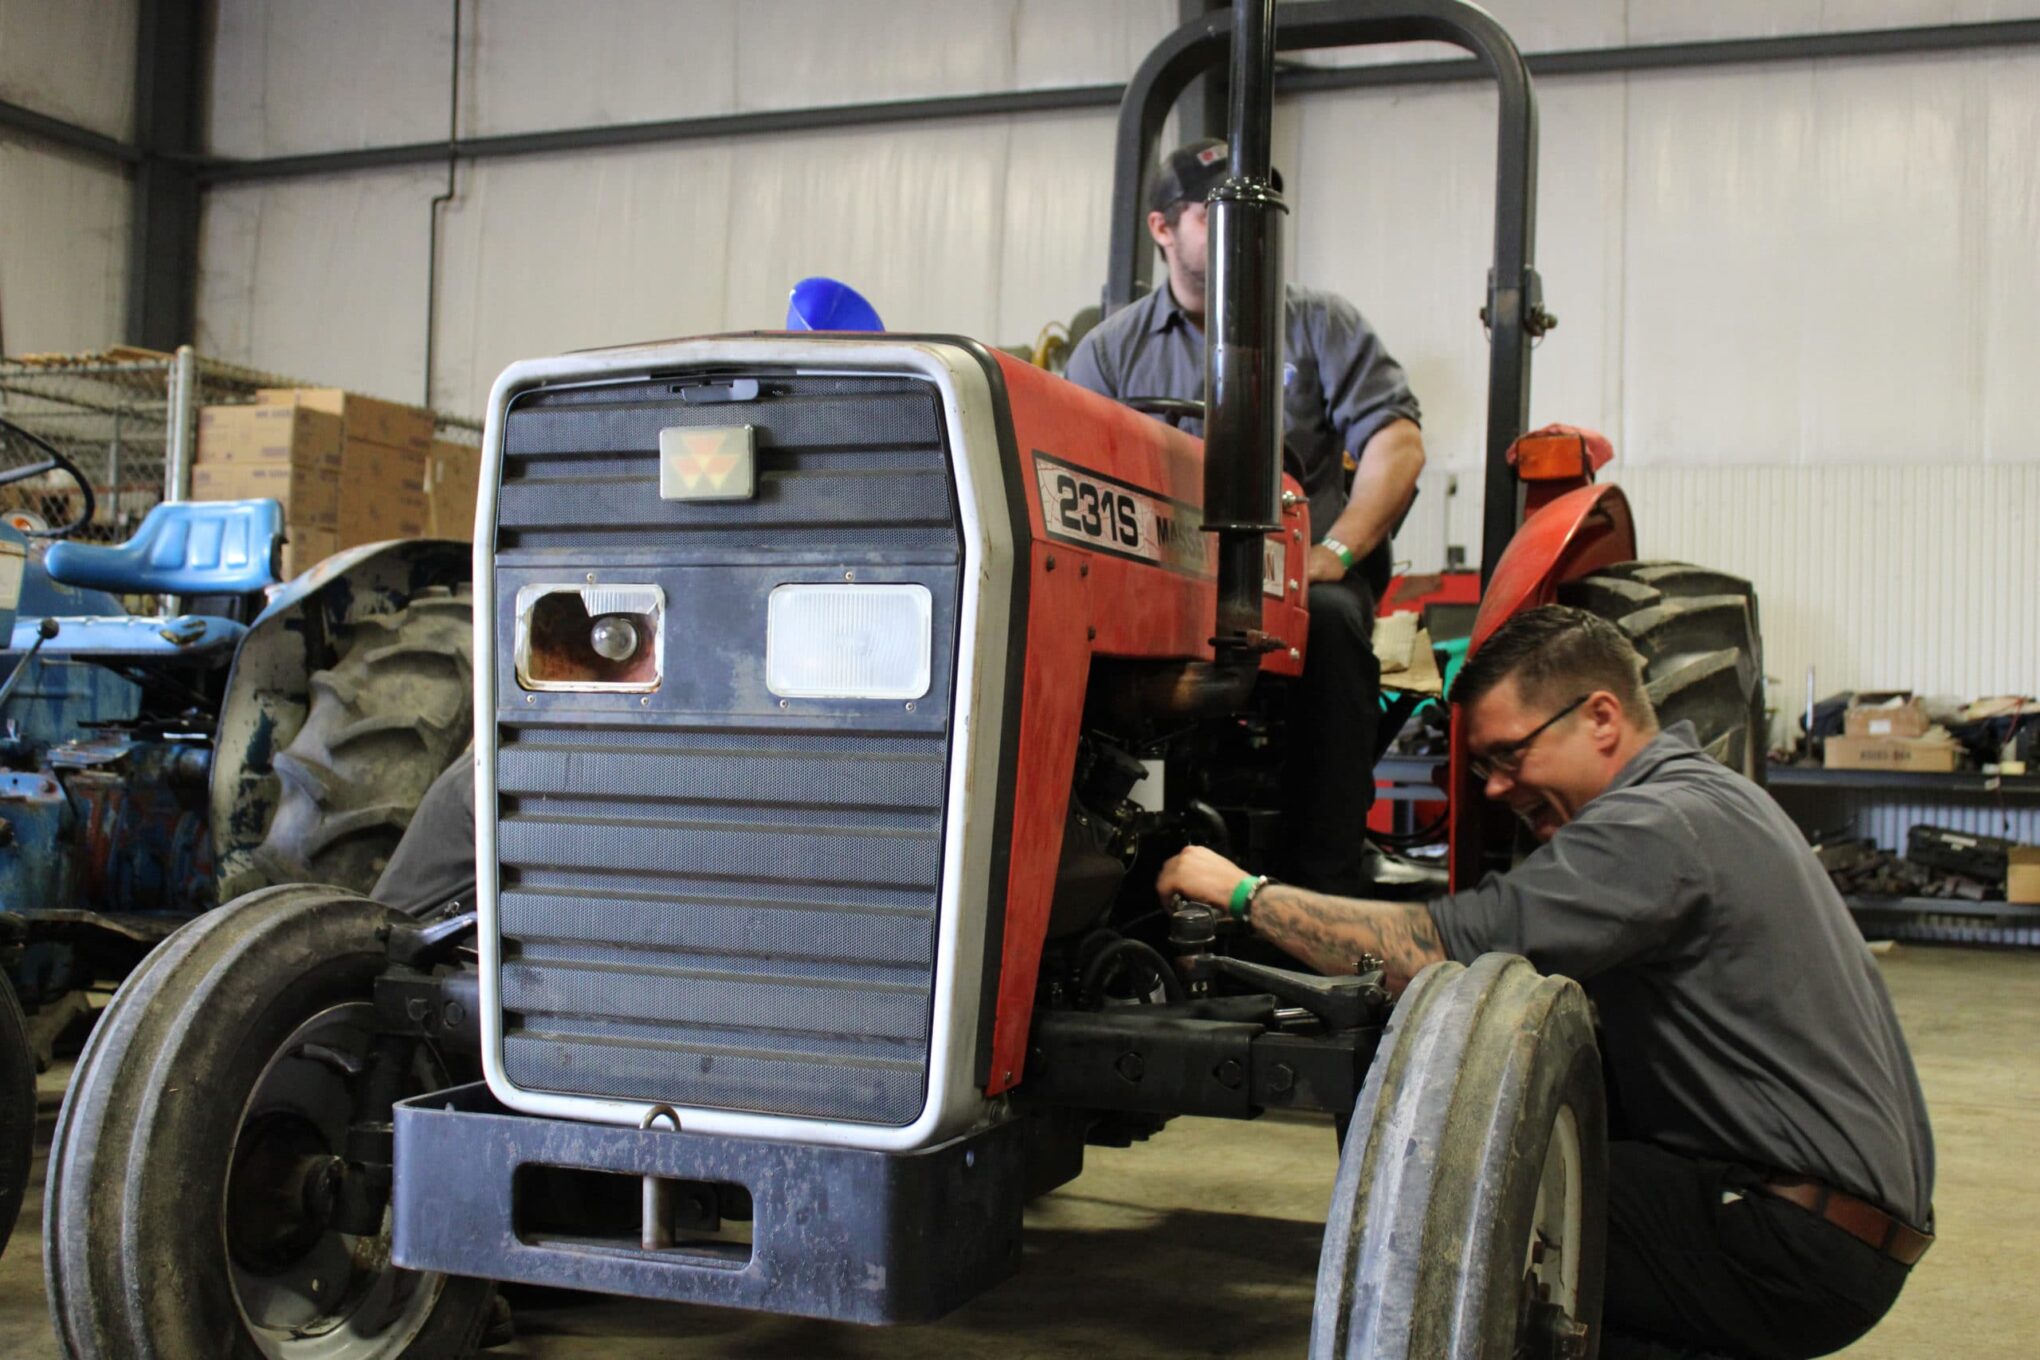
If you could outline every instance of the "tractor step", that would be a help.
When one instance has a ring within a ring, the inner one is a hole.
[[[508,1111],[477,1082],[396,1105],[393,1260],[411,1269],[871,1324],[913,1323],[936,1319],[1013,1274],[1018,1264],[1028,1142],[1022,1121],[1011,1121],[908,1155],[653,1129],[636,1129],[530,1116]]]

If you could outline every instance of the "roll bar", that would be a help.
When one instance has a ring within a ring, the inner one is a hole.
[[[1315,0],[1275,5],[1274,44],[1276,51],[1437,40],[1462,48],[1480,61],[1496,81],[1499,97],[1494,249],[1483,316],[1489,329],[1490,359],[1481,570],[1484,584],[1521,520],[1521,499],[1516,478],[1504,455],[1528,422],[1531,342],[1549,326],[1533,261],[1538,119],[1529,75],[1518,48],[1491,14],[1463,0]],[[1145,226],[1142,190],[1166,116],[1190,81],[1228,61],[1234,15],[1216,11],[1185,24],[1153,49],[1125,88],[1117,126],[1110,244],[1103,307],[1106,315],[1135,301],[1149,286],[1154,253]]]

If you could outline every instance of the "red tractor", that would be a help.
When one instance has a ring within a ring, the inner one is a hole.
[[[1147,1139],[1175,1117],[1323,1111],[1346,1133],[1319,1273],[1314,1356],[1592,1355],[1600,1303],[1604,1106],[1593,1026],[1580,988],[1502,956],[1430,968],[1394,1003],[1370,960],[1325,978],[1252,954],[1207,905],[1156,905],[1155,864],[1192,840],[1248,852],[1273,812],[1287,688],[1305,663],[1304,508],[1278,478],[1279,275],[1266,137],[1276,6],[1248,0],[1167,38],[1130,83],[1121,117],[1111,301],[1131,298],[1143,260],[1131,211],[1166,110],[1189,79],[1231,55],[1237,180],[1215,196],[1208,444],[962,337],[758,333],[662,343],[514,364],[493,391],[475,555],[477,894],[417,921],[331,888],[267,888],[180,929],[120,990],[80,1063],[52,1154],[46,1236],[53,1314],[69,1357],[443,1355],[474,1341],[495,1279],[874,1323],[936,1318],[1017,1269],[1024,1202],[1078,1175],[1086,1146]],[[1545,324],[1529,252],[1536,122],[1521,57],[1489,15],[1454,0],[1344,1],[1282,13],[1282,48],[1441,39],[1472,50],[1502,90],[1497,246],[1486,311],[1493,343],[1483,635],[1512,610],[1566,595],[1619,611],[1654,662],[1653,691],[1673,710],[1708,699],[1730,759],[1762,759],[1746,725],[1762,700],[1747,587],[1715,575],[1637,564],[1627,503],[1559,444],[1521,450],[1531,336]],[[1509,859],[1514,833],[1485,817],[1458,755],[1449,767],[1457,875]]]

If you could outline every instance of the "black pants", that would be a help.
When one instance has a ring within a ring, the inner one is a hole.
[[[1287,848],[1278,876],[1297,885],[1341,896],[1364,896],[1370,882],[1365,823],[1375,795],[1373,760],[1379,722],[1380,670],[1372,645],[1375,601],[1368,585],[1354,574],[1342,581],[1310,585],[1308,603],[1310,618],[1306,662],[1288,741],[1284,838]]]
[[[1826,1355],[1863,1335],[1890,1309],[1909,1270],[1843,1230],[1757,1188],[1762,1174],[1736,1165],[1692,1160],[1641,1142],[1610,1144],[1608,1267],[1602,1360],[1669,1360],[1678,1356],[1715,1355],[1783,1360]]]
[[[477,877],[475,853],[475,781],[471,749],[462,753],[429,787],[370,896],[382,905],[420,918],[449,901],[459,899],[472,910]]]

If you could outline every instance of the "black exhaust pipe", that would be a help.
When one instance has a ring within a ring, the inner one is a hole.
[[[1270,134],[1273,85],[1275,0],[1233,0],[1229,136],[1230,176],[1213,191],[1209,213],[1204,510],[1204,529],[1218,534],[1216,649],[1222,666],[1255,666],[1268,645],[1263,629],[1263,547],[1266,535],[1280,528],[1281,375],[1284,332],[1279,217],[1288,211],[1272,181]]]

